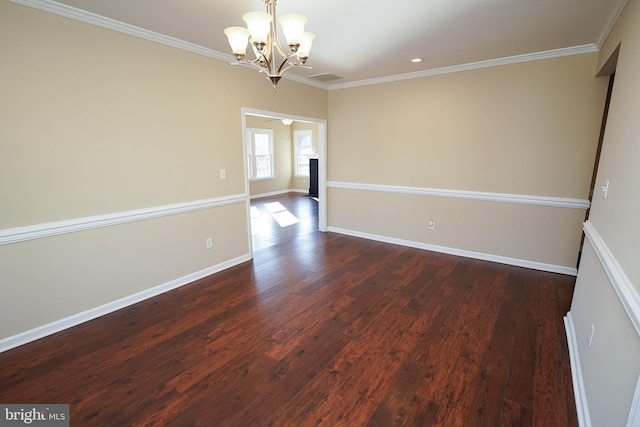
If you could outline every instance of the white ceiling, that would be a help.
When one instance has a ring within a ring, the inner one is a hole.
[[[315,33],[316,37],[308,63],[313,69],[296,69],[295,73],[302,76],[332,72],[343,79],[326,82],[331,85],[385,77],[513,56],[588,45],[599,47],[624,6],[627,0],[326,0],[278,0],[277,11],[279,16],[288,13],[301,13],[309,18],[306,30]],[[228,26],[243,25],[242,14],[252,10],[264,10],[262,0],[59,0],[64,4],[108,18],[175,38],[226,54],[231,53],[222,29]],[[414,57],[424,58],[423,62],[416,64],[409,62]]]

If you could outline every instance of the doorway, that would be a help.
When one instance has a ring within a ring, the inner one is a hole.
[[[261,118],[263,123],[282,121],[282,123],[290,123],[312,124],[317,133],[317,152],[315,156],[318,164],[317,183],[318,192],[316,201],[317,205],[317,230],[323,232],[327,230],[326,152],[326,120],[293,115],[289,114],[244,108],[242,108],[243,154],[245,161],[244,163],[245,191],[247,198],[247,204],[248,240],[251,256],[253,257],[254,246],[252,230],[252,213],[254,216],[258,213],[256,209],[252,209],[252,197],[251,184],[255,181],[250,181],[247,167],[251,163],[247,160],[251,154],[248,137],[249,133],[248,129],[251,129],[250,123],[254,123],[254,118]],[[301,196],[302,191],[300,188],[295,195]],[[291,139],[293,139],[293,131],[290,131]],[[305,184],[308,184],[309,180],[308,178]],[[266,196],[274,196],[272,195],[266,194]],[[283,194],[283,199],[286,195],[287,194]],[[274,203],[278,201],[271,201]]]
[[[597,179],[597,175],[599,167],[600,158],[608,117],[609,109],[615,78],[615,63],[616,65],[619,49],[619,45],[612,55],[604,69],[614,67],[609,75],[609,79],[608,86],[598,142],[590,186],[589,197],[589,207],[585,213],[585,222],[589,220],[590,211],[590,207],[593,200]],[[580,243],[576,268],[579,268],[585,239],[585,234],[583,231]]]

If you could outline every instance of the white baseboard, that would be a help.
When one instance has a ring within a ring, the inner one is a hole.
[[[640,376],[639,376],[635,391],[629,416],[628,421],[626,427],[636,427],[640,426]]]
[[[573,322],[570,311],[564,318],[565,329],[567,337],[568,346],[571,364],[571,369],[575,400],[578,419],[578,423],[580,427],[591,427],[591,423],[586,394],[582,373],[576,336]]]
[[[0,340],[0,353],[72,327],[156,296],[166,292],[180,287],[210,275],[229,268],[251,259],[249,253],[241,256],[190,274],[105,304],[35,328]]]
[[[577,276],[577,269],[569,267],[526,260],[484,253],[465,250],[441,246],[377,235],[334,227],[329,227],[328,231],[377,241],[411,247],[442,253],[494,262],[528,268],[538,270],[574,276]]]
[[[251,195],[250,198],[252,200],[266,197],[270,197],[293,192],[307,194],[309,190],[297,189],[284,189],[286,190],[282,190],[271,192],[266,193]]]

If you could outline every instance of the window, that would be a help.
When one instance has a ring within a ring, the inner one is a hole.
[[[246,145],[247,161],[247,169],[249,179],[257,179],[274,178],[273,137],[273,130],[267,129],[247,129]]]
[[[313,149],[312,138],[312,130],[294,130],[294,152],[295,176],[305,177],[309,177],[310,174],[309,169],[309,159],[314,158],[316,154]]]

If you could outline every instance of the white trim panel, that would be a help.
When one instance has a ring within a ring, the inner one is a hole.
[[[334,90],[392,82],[472,70],[530,61],[596,52],[610,30],[604,32],[598,41],[598,45],[590,44],[519,55],[421,71],[396,75],[328,85],[319,81],[287,72],[282,78],[326,90]],[[104,28],[151,41],[237,65],[235,58],[231,55],[165,35],[128,24],[50,0],[11,0],[12,2]],[[615,18],[621,13],[624,6],[614,14]],[[616,22],[612,21],[611,25]]]
[[[16,335],[0,340],[0,353],[16,347],[78,325],[126,307],[151,298],[171,290],[175,289],[234,266],[247,261],[251,259],[249,253],[176,279],[105,304],[70,316]]]
[[[200,55],[227,62],[232,65],[237,65],[254,69],[248,65],[238,64],[232,55],[224,53],[192,43],[159,33],[122,22],[67,5],[50,0],[11,0],[12,2],[44,11],[121,33],[169,46]],[[321,82],[293,74],[289,73],[283,76],[283,78],[289,80],[327,90],[327,85]]]
[[[628,2],[628,0],[618,0],[618,4],[616,8],[611,15],[608,20],[605,27],[598,38],[596,44],[598,50],[601,48],[616,24]]]
[[[510,265],[551,272],[574,276],[577,276],[577,269],[563,266],[536,262],[527,260],[519,259],[496,255],[441,246],[378,235],[334,227],[329,227],[328,231],[382,242],[421,249],[458,256],[500,263]]]
[[[201,55],[228,62],[235,62],[233,55],[226,54],[156,32],[145,29],[106,17],[64,4],[49,0],[11,0],[12,2],[44,11],[121,33],[162,44]]]
[[[286,190],[282,190],[265,193],[252,195],[250,197],[251,200],[267,197],[277,196],[279,195],[291,193],[296,193],[307,194],[309,190],[297,189],[290,189]]]
[[[331,181],[326,185],[330,188],[336,188],[354,190],[371,191],[406,194],[429,196],[452,198],[487,201],[510,203],[556,207],[579,209],[587,210],[591,204],[588,200],[580,199],[564,198],[514,194],[470,191],[402,186],[370,184],[339,182]]]
[[[505,65],[538,60],[554,58],[597,52],[599,50],[594,43],[577,46],[512,56],[487,60],[476,62],[421,71],[377,78],[367,79],[358,81],[332,84],[328,86],[329,90],[334,90],[379,84],[432,76],[473,70]]]
[[[574,325],[570,311],[564,318],[564,322],[567,339],[571,365],[572,380],[573,384],[578,423],[580,427],[591,427],[591,422],[586,393],[579,356],[579,352],[576,333]]]
[[[73,219],[0,230],[0,245],[10,244],[30,240],[104,227],[178,214],[219,207],[233,204],[244,203],[247,199],[245,194],[227,196],[167,205],[101,215]]]
[[[584,232],[588,240],[594,249],[614,288],[618,296],[637,332],[640,336],[640,295],[631,282],[600,235],[590,221],[586,221],[583,225]]]
[[[629,416],[626,427],[636,427],[640,426],[640,376],[639,376],[634,395]]]

